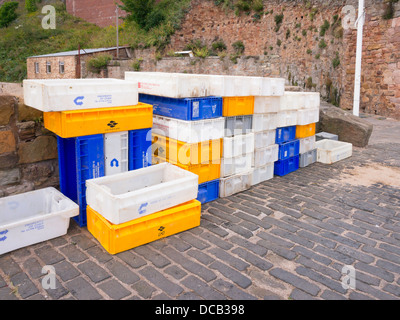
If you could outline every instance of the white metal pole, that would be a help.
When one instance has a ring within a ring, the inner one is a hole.
[[[116,7],[116,31],[117,47],[117,59],[119,59],[119,17],[118,4]]]
[[[353,109],[353,113],[355,116],[359,116],[360,102],[360,97],[361,77],[362,55],[363,34],[364,18],[364,0],[359,0],[358,18],[356,23],[357,25],[357,39],[356,56],[355,77],[354,96]]]

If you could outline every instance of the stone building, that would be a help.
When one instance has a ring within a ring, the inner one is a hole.
[[[85,66],[87,61],[97,55],[104,54],[109,54],[116,58],[117,56],[117,48],[115,47],[109,48],[85,49],[35,56],[28,57],[27,62],[27,79],[68,79],[85,77],[87,72]],[[125,59],[130,58],[130,52],[128,47],[119,47],[119,59]]]

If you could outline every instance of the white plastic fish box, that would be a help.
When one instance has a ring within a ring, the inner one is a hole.
[[[230,158],[240,156],[249,153],[253,153],[255,148],[254,141],[254,133],[248,133],[246,134],[242,134],[231,137],[224,137],[223,144],[223,158]]]
[[[53,187],[46,188],[3,198],[0,198],[0,255],[17,249],[61,236],[66,234],[70,223],[70,218],[79,215],[79,206],[61,193]]]
[[[44,112],[63,111],[86,109],[115,107],[132,106],[138,104],[138,86],[137,82],[132,82],[116,79],[57,79],[35,80],[23,80],[24,103],[29,106]]]
[[[258,149],[267,147],[272,145],[275,144],[276,138],[276,130],[265,130],[267,131],[256,132],[254,135],[254,141],[255,139],[254,145],[255,149]]]
[[[246,190],[250,188],[251,187],[253,170],[252,168],[250,171],[246,172],[220,179],[220,186],[219,197],[221,198],[228,197],[232,195]]]
[[[258,114],[275,113],[280,111],[281,109],[280,104],[281,106],[281,97],[279,96],[266,97],[262,96],[256,96],[254,100],[254,114]]]
[[[210,91],[210,83],[208,78],[195,74],[176,73],[156,72],[125,72],[125,80],[138,83],[138,89],[139,93],[175,98],[188,98],[205,97],[213,95]]]
[[[276,120],[277,124],[277,128],[293,126],[297,125],[298,117],[298,111],[296,110],[291,110],[289,111],[281,111],[277,113]]]
[[[298,110],[297,113],[297,125],[308,125],[310,124],[319,122],[319,118],[320,112],[318,108],[313,108],[315,109],[306,109]]]
[[[258,132],[270,130],[274,130],[279,127],[278,126],[278,114],[280,113],[269,113],[265,114],[254,114],[253,117],[253,132]]]
[[[220,176],[221,178],[226,177],[244,172],[251,170],[253,161],[254,153],[252,152],[253,153],[249,153],[235,157],[229,158],[222,158],[221,161],[221,172]]]
[[[320,108],[320,93],[316,92],[285,92],[281,99],[280,110],[283,111],[293,110],[310,109]]]
[[[198,143],[203,141],[220,139],[224,138],[225,118],[224,117],[213,119],[209,119],[194,121],[188,121],[156,115],[153,115],[153,133],[174,139],[180,141],[190,143]]]
[[[198,175],[168,163],[162,163],[149,167],[105,177],[88,180],[86,182],[86,188],[87,204],[106,219],[114,224],[119,224],[176,206],[183,203],[197,198],[198,190]]]
[[[254,154],[254,156],[253,167],[257,168],[262,167],[270,163],[272,163],[278,161],[279,157],[279,144],[275,144],[270,146],[258,149],[255,149]]]
[[[313,136],[305,138],[299,139],[300,143],[300,154],[306,153],[316,148],[316,138],[314,134]]]
[[[345,142],[332,140],[328,139],[324,139],[316,142],[317,154],[317,162],[319,162],[327,164],[331,164],[336,162],[347,158],[352,156],[352,144]]]
[[[258,168],[254,168],[252,175],[251,185],[253,186],[268,180],[271,180],[274,176],[274,163],[270,163],[266,165]]]
[[[280,96],[284,94],[285,86],[285,79],[279,78],[258,77],[250,76],[238,76],[226,75],[222,76],[210,75],[202,75],[209,80],[211,95],[226,97],[249,96]]]

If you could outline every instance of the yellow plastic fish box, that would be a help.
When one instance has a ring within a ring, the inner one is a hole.
[[[223,116],[225,117],[245,115],[251,115],[254,113],[255,97],[253,96],[248,96],[246,97],[223,97]]]
[[[66,138],[114,132],[129,131],[153,127],[153,106],[148,104],[138,103],[137,105],[131,106],[93,109],[77,110],[54,112],[44,112],[44,124],[45,128],[53,132],[62,138]]]
[[[209,162],[211,163],[192,165],[185,165],[181,164],[159,157],[153,155],[152,160],[152,164],[157,164],[165,162],[171,163],[185,170],[187,170],[199,176],[199,184],[200,184],[218,179],[221,177],[221,160],[216,160],[215,163]]]
[[[197,143],[188,143],[173,139],[153,133],[152,138],[152,154],[167,160],[172,163],[176,163],[180,165],[191,165],[204,164],[212,162],[216,162],[222,158],[222,151],[223,139],[208,140]]]
[[[90,233],[97,239],[107,252],[111,254],[115,254],[173,235],[190,229],[200,225],[201,211],[201,203],[195,199],[191,201],[138,219],[121,224],[116,225],[111,223],[98,213],[88,206],[87,209],[87,226]]]
[[[306,125],[296,126],[296,139],[306,138],[315,135],[316,129],[316,123],[311,123],[313,124]]]

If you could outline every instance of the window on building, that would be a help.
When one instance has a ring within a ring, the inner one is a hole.
[[[51,73],[51,63],[50,62],[46,62],[46,71],[47,73]]]
[[[34,64],[35,73],[38,74],[39,72],[39,64],[40,63],[36,62]]]
[[[64,74],[65,70],[64,62],[60,61],[59,64],[59,72],[60,74]]]

